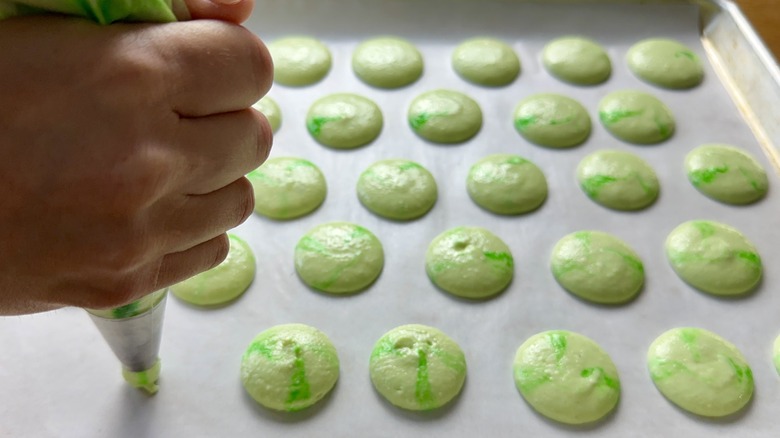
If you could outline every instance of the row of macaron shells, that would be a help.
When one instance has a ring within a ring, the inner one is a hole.
[[[355,75],[369,85],[380,88],[391,89],[406,86],[418,80],[423,73],[424,65],[422,56],[415,46],[407,40],[395,37],[381,37],[364,41],[353,51],[352,64]],[[694,87],[703,80],[702,62],[692,50],[679,42],[667,39],[647,39],[637,43],[628,51],[627,62],[631,71],[644,81],[666,88],[681,89]],[[478,85],[493,87],[509,85],[519,76],[522,63],[513,49],[503,41],[492,38],[474,38],[461,43],[452,53],[452,68],[464,79]],[[605,82],[611,75],[612,65],[607,53],[598,43],[582,37],[564,37],[552,41],[544,47],[542,57],[544,66],[555,78],[577,85],[595,85]],[[275,64],[275,82],[288,86],[304,86],[314,84],[324,78],[330,70],[332,62],[331,52],[321,41],[308,37],[285,37],[268,44]]]
[[[768,180],[762,166],[745,151],[720,145],[697,149],[686,161],[690,180],[704,193],[723,202],[735,204],[748,204],[762,198],[767,190]],[[552,148],[567,148],[579,145],[587,139],[591,130],[590,118],[584,107],[575,100],[555,94],[542,94],[529,97],[519,104],[515,113],[515,126],[520,134],[533,143]],[[382,129],[382,116],[377,106],[366,98],[349,94],[334,94],[319,100],[312,106],[307,119],[307,129],[320,143],[337,148],[351,148],[364,145],[374,140]],[[670,111],[664,104],[649,94],[633,91],[618,91],[605,96],[600,105],[600,118],[609,131],[622,140],[639,144],[650,144],[666,140],[673,134],[675,123]],[[409,124],[422,138],[441,143],[463,142],[479,132],[482,121],[480,107],[464,94],[447,90],[436,90],[422,95],[412,103],[409,113]],[[590,181],[583,186],[592,197],[605,183],[613,187],[607,191],[624,190],[630,176],[639,174],[645,179],[633,182],[655,189],[644,194],[642,202],[633,206],[605,205],[620,209],[637,209],[649,205],[656,198],[658,185],[653,171],[643,160],[628,153],[605,151],[584,168],[581,178]],[[280,107],[268,97],[256,104],[277,130],[281,123]],[[599,173],[608,168],[621,173],[613,175]]]
[[[495,214],[516,215],[532,212],[543,204],[548,195],[548,185],[543,171],[531,161],[515,154],[493,154],[481,159],[471,167],[465,180],[467,193],[477,205]],[[438,197],[438,190],[435,178],[425,167],[413,161],[402,159],[377,161],[359,175],[356,194],[362,205],[375,214],[391,220],[412,220],[422,217],[432,209]],[[639,156],[629,152],[613,150],[599,150],[584,157],[578,166],[576,175],[579,186],[590,199],[610,209],[630,211],[646,208],[656,200],[660,190],[660,184],[654,169]],[[327,183],[321,170],[313,163],[305,159],[290,157],[275,157],[247,175],[255,190],[255,212],[275,220],[294,219],[311,213],[324,202],[327,192]],[[753,157],[741,150],[727,145],[703,145],[694,149],[686,156],[685,165],[689,181],[703,194],[718,201],[735,205],[743,205],[758,201],[768,192],[768,178],[764,170]]]
[[[512,366],[515,387],[532,408],[549,418],[567,424],[583,424],[595,422],[609,414],[617,404],[622,390],[618,371],[610,356],[594,341],[580,334],[563,330],[550,330],[531,336],[517,350]],[[658,336],[648,349],[647,364],[651,379],[657,388],[669,401],[692,413],[708,417],[722,417],[739,411],[751,400],[754,389],[752,370],[744,357],[734,345],[712,332],[697,328],[674,328]],[[314,405],[329,393],[339,379],[340,365],[337,349],[326,335],[316,328],[301,324],[287,324],[272,327],[258,334],[249,345],[242,357],[240,371],[243,386],[253,399],[267,408],[282,411],[298,411]],[[387,401],[400,408],[415,411],[425,411],[439,408],[451,402],[461,392],[467,373],[466,355],[456,342],[437,328],[416,324],[398,326],[384,334],[375,344],[370,354],[369,373],[373,386]],[[704,357],[708,367],[700,367]]]
[[[334,93],[316,100],[309,108],[306,119],[306,128],[315,140],[325,146],[338,149],[354,149],[371,143],[380,135],[384,122],[382,111],[376,103],[361,95],[350,93]],[[587,110],[581,103],[569,97],[552,93],[542,93],[527,97],[518,104],[513,114],[513,123],[519,134],[532,143],[549,148],[571,148],[584,143],[591,134],[592,122]],[[421,94],[412,101],[408,109],[407,117],[410,128],[423,139],[440,144],[454,144],[466,142],[478,134],[483,124],[482,110],[477,102],[465,94],[454,90],[436,89]],[[664,103],[648,93],[632,90],[623,90],[610,93],[600,101],[598,111],[600,121],[609,132],[620,140],[635,144],[656,144],[669,139],[675,132],[674,115]],[[265,97],[254,106],[265,115],[275,131],[281,127],[282,115],[280,107],[271,97]]]
[[[738,230],[725,224],[711,221],[688,221],[670,231],[665,244],[665,251],[671,267],[683,281],[704,292],[722,296],[737,296],[753,290],[762,277],[763,267],[760,255],[754,245]],[[605,232],[583,230],[566,235],[557,242],[552,250],[549,267],[555,279],[563,289],[585,300],[602,304],[622,304],[631,300],[642,290],[645,280],[645,268],[640,256],[627,244],[617,237]],[[366,290],[377,280],[384,268],[385,258],[382,242],[370,230],[349,222],[328,222],[314,227],[300,238],[294,249],[294,266],[299,278],[313,289],[336,295],[351,294]],[[429,245],[425,255],[425,271],[432,282],[441,290],[466,299],[479,300],[491,298],[505,290],[514,278],[515,262],[511,249],[500,237],[481,227],[454,227],[436,236]],[[240,296],[251,284],[256,269],[254,256],[248,244],[237,236],[231,234],[229,260],[213,269],[173,286],[171,290],[178,297],[193,304],[207,306],[223,304]]]

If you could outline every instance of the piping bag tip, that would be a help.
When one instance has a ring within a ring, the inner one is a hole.
[[[132,386],[147,391],[150,395],[158,391],[157,382],[161,369],[159,353],[167,294],[167,290],[160,290],[127,305],[112,309],[104,310],[98,310],[86,309],[90,317],[113,352],[122,365],[122,374],[125,380]]]
[[[161,367],[161,361],[158,359],[152,367],[147,370],[141,371],[132,371],[123,366],[122,369],[122,373],[123,377],[128,384],[135,388],[141,389],[145,391],[150,395],[156,394],[159,388],[157,382],[159,378]]]

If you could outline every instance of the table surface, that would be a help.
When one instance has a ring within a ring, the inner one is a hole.
[[[776,59],[780,59],[780,4],[775,0],[736,0],[740,7],[756,29]]]

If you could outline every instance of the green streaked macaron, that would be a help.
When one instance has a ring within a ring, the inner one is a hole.
[[[621,387],[617,369],[608,354],[595,341],[576,333],[563,330],[554,330],[536,334],[527,340],[518,348],[513,365],[513,373],[516,387],[529,405],[544,416],[566,424],[582,424],[594,422],[604,417],[614,409],[620,397]]]
[[[369,364],[370,378],[377,391],[392,404],[404,409],[418,411],[436,409],[448,403],[459,394],[466,378],[467,368],[465,356],[458,344],[438,329],[418,324],[411,324],[397,327],[384,334],[377,342],[372,351]]]
[[[258,334],[251,342],[242,356],[240,371],[241,381],[245,389],[254,400],[267,408],[280,411],[297,411],[311,406],[319,401],[334,387],[339,375],[339,360],[336,349],[328,337],[316,328],[301,324],[286,324],[272,327]]]
[[[462,93],[450,90],[433,90],[420,95],[413,100],[408,111],[408,121],[413,131],[421,137],[432,142],[446,144],[462,143],[474,137],[481,130],[483,119],[482,112],[478,104],[474,100]]]
[[[626,142],[643,145],[660,143],[670,138],[674,133],[676,125],[672,112],[665,104],[655,97],[647,93],[631,90],[614,91],[604,97],[599,104],[599,116],[604,127],[615,137]]]
[[[368,230],[355,224],[344,222],[331,222],[317,226],[305,234],[296,245],[294,259],[296,271],[303,282],[315,289],[325,292],[337,294],[345,294],[359,292],[371,285],[379,277],[384,265],[384,253],[382,245],[375,235]]]
[[[619,304],[632,299],[641,289],[644,283],[644,266],[639,256],[625,242],[610,234],[598,231],[578,231],[564,237],[558,241],[552,251],[551,266],[554,277],[563,288],[575,295],[589,301],[605,304]]]
[[[585,108],[575,100],[559,94],[546,93],[533,95],[525,99],[518,104],[514,113],[514,125],[517,131],[527,140],[538,145],[553,148],[569,148],[582,144],[589,136],[591,132],[591,120]]]
[[[727,296],[741,295],[753,290],[758,284],[762,276],[763,267],[761,258],[755,246],[738,230],[725,224],[713,221],[696,220],[683,223],[674,229],[666,239],[665,248],[667,257],[673,269],[682,280],[699,290],[716,295]]]
[[[372,100],[356,94],[346,93],[336,93],[321,98],[314,102],[307,113],[306,124],[307,129],[313,138],[322,145],[338,149],[352,149],[366,145],[374,141],[379,135],[383,126],[383,116],[381,110]]]
[[[443,290],[459,297],[474,299],[483,299],[497,294],[507,288],[514,276],[514,259],[508,246],[496,235],[481,227],[457,227],[448,230],[435,237],[427,249],[425,261],[427,274],[434,284]]]
[[[732,414],[742,409],[751,399],[754,389],[754,382],[751,368],[742,354],[734,345],[712,332],[698,328],[674,328],[662,334],[650,345],[647,355],[647,365],[653,382],[658,390],[670,401],[684,410],[707,417],[720,417]]]
[[[230,247],[227,257],[224,261],[215,267],[172,286],[169,290],[178,298],[193,305],[206,306],[217,305],[229,302],[237,298],[247,290],[255,277],[256,265],[254,254],[248,243],[236,235],[228,234]]]

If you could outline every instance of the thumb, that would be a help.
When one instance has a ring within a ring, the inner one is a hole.
[[[190,19],[211,19],[225,21],[239,24],[245,21],[250,15],[254,6],[254,0],[184,0]],[[184,16],[176,14],[181,20]]]

